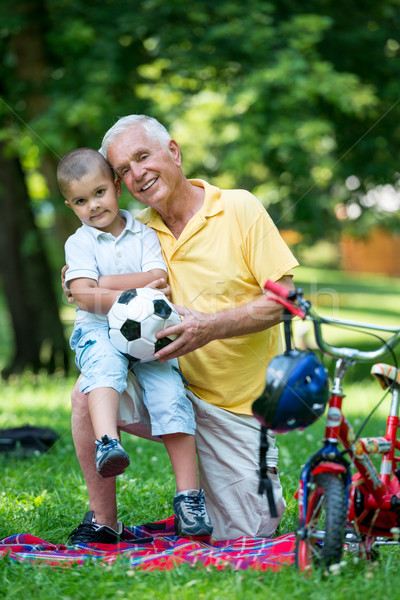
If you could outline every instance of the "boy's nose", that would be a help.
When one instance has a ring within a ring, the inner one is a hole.
[[[96,197],[95,197],[91,199],[90,204],[90,210],[93,211],[97,210],[98,208],[101,204],[100,199]]]

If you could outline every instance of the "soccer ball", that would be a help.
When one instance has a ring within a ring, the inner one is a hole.
[[[162,329],[181,322],[180,316],[169,302],[161,291],[150,288],[139,288],[124,291],[114,302],[108,314],[109,336],[112,343],[119,351],[130,359],[139,362],[146,362],[154,360],[154,353],[172,342],[178,336],[174,335],[157,340],[155,334]]]

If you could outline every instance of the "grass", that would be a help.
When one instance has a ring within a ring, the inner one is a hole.
[[[249,598],[276,600],[283,598],[321,600],[334,598],[340,600],[356,594],[367,600],[377,597],[381,600],[397,597],[400,580],[398,569],[400,550],[393,547],[381,549],[379,561],[372,563],[346,556],[345,565],[337,575],[314,572],[308,579],[289,566],[277,573],[244,572],[205,570],[182,565],[170,572],[144,573],[130,569],[121,559],[109,568],[91,562],[66,569],[12,563],[6,559],[0,560],[0,598],[29,600],[40,597],[44,600],[58,598],[75,600],[95,598],[110,599],[132,599],[140,596],[146,599],[220,600]],[[23,531],[55,543],[65,543],[68,534],[78,523],[88,508],[85,485],[74,452],[70,427],[70,394],[75,378],[32,376],[28,374],[2,385],[0,428],[18,426],[26,423],[54,428],[61,438],[47,454],[28,457],[7,457],[0,454],[1,485],[0,492],[0,538]],[[124,434],[124,443],[132,459],[128,472],[118,478],[119,518],[127,524],[136,524],[166,517],[171,514],[171,499],[175,489],[172,472],[164,447]],[[301,283],[321,311],[331,312],[334,299],[341,318],[396,323],[399,315],[393,308],[400,289],[400,281],[387,278],[350,277],[338,272],[301,268],[296,274],[296,281]],[[281,475],[287,506],[278,533],[294,532],[296,526],[297,508],[294,496],[301,467],[318,446],[323,428],[322,420],[303,432],[293,432],[279,437]],[[356,429],[382,395],[377,383],[364,378],[366,371],[350,378],[344,407]],[[387,399],[367,425],[365,433],[383,434]]]
[[[364,598],[394,598],[400,581],[398,571],[399,549],[382,549],[379,562],[371,564],[361,560],[355,565],[351,556],[347,557],[345,566],[339,575],[326,575],[316,572],[308,579],[289,567],[277,573],[244,572],[203,570],[182,565],[172,572],[144,573],[132,571],[121,559],[110,568],[91,563],[66,569],[12,563],[5,559],[0,561],[0,596],[9,599],[58,598],[77,600],[82,598],[125,599],[136,598],[138,594],[145,598],[204,599],[281,598],[339,599],[362,593]],[[74,380],[26,376],[9,384],[3,388],[0,428],[27,423],[53,427],[61,437],[48,454],[22,458],[9,458],[0,455],[2,490],[0,494],[0,537],[24,531],[55,543],[64,543],[68,534],[88,508],[85,488],[74,453],[70,428],[69,396]],[[125,435],[124,442],[133,460],[128,472],[118,478],[119,518],[127,524],[139,523],[170,516],[173,490],[173,476],[164,448],[160,445]],[[293,497],[301,467],[316,448],[322,432],[322,421],[303,432],[293,432],[279,438],[281,476],[288,508],[281,522],[279,533],[295,531],[297,507]],[[367,410],[372,407],[375,387],[367,385],[362,389],[353,383],[348,390],[349,399],[355,394]],[[369,431],[384,428],[384,410],[380,408]],[[353,410],[353,423],[357,426],[363,418],[362,413]]]

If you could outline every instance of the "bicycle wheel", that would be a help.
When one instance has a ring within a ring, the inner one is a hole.
[[[306,510],[306,515],[304,527],[299,528],[296,539],[295,562],[297,567],[302,571],[314,565],[321,566],[327,566],[339,562],[342,556],[346,521],[345,484],[341,478],[331,473],[319,473],[313,480],[313,489],[309,495]]]

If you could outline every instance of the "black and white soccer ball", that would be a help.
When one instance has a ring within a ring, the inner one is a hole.
[[[181,322],[180,316],[161,291],[150,288],[139,288],[124,291],[113,304],[108,314],[109,336],[112,343],[118,350],[130,359],[139,362],[146,362],[154,360],[154,353],[172,342],[177,336],[172,336],[156,339],[155,334],[162,329]]]

